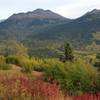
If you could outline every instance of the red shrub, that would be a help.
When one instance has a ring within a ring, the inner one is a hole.
[[[7,88],[6,89],[6,94],[5,92],[4,96],[10,98],[8,97],[16,98],[14,97],[19,97],[23,95],[29,97],[33,98],[33,100],[37,98],[41,98],[41,100],[43,99],[44,100],[44,99],[51,100],[60,100],[58,99],[60,95],[61,97],[61,93],[58,86],[57,85],[44,82],[45,81],[37,80],[35,81],[30,79],[26,77],[12,77],[10,78],[6,77],[4,78],[0,78],[0,86]]]
[[[36,81],[34,82],[33,93],[32,92],[33,98],[36,94],[37,95],[44,97],[49,98],[49,100],[54,100],[55,98],[58,100],[57,97],[61,96],[60,95],[60,92],[58,87],[54,84],[46,83],[42,81]]]
[[[100,100],[100,93],[96,94],[87,94],[80,96],[74,97],[73,100]]]

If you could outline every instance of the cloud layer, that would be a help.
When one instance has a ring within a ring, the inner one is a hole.
[[[53,11],[58,13],[66,17],[71,18],[76,18],[82,15],[88,11],[89,11],[96,8],[99,9],[100,9],[100,0],[0,0],[0,19],[3,19],[8,17],[14,13],[24,12],[31,11],[32,11],[38,8],[48,9],[53,10]]]

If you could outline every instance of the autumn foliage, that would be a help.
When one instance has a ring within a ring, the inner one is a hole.
[[[61,91],[60,91],[58,86],[55,84],[46,83],[46,82],[39,80],[34,80],[27,78],[29,77],[23,76],[19,76],[21,77],[0,77],[0,98],[14,99],[19,98],[17,99],[22,98],[28,98],[28,100],[46,100],[44,99],[51,100],[60,100],[58,99],[61,95]]]
[[[75,100],[100,100],[100,93],[96,93],[98,94],[86,94],[81,96],[77,96],[72,99]]]

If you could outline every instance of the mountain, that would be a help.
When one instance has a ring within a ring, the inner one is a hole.
[[[61,22],[67,20],[66,18],[49,10],[37,9],[31,12],[23,13],[21,13],[12,15],[9,19],[12,20],[21,20],[25,19],[23,20],[27,19],[28,21],[28,19],[33,20],[37,20],[38,19],[43,20],[47,20],[49,23],[52,23],[52,21],[50,22],[48,21],[51,20],[60,22],[61,20]],[[68,20],[69,20],[69,19],[68,18]]]
[[[49,10],[37,9],[33,11],[32,12],[22,13],[14,14],[11,16],[3,23],[2,24],[3,27],[7,27],[7,29],[10,25],[10,27],[14,25],[14,26],[19,27],[19,26],[22,27],[27,27],[27,28],[31,27],[35,25],[35,26],[38,25],[43,25],[50,24],[61,23],[67,21],[69,22],[71,20],[64,17]]]
[[[6,20],[3,20],[5,19],[1,20],[0,19],[0,23]]]
[[[0,24],[2,21],[3,20],[0,20]]]
[[[68,23],[64,23],[52,26],[48,28],[45,28],[42,32],[41,30],[41,36],[39,36],[40,34],[36,34],[36,38],[41,39],[50,39],[50,38],[65,40],[65,41],[67,40],[77,44],[77,42],[79,46],[79,44],[82,45],[87,44],[92,41],[94,37],[93,38],[93,33],[95,33],[100,32],[100,10],[93,9],[95,10],[92,11],[87,13],[81,17],[74,20]]]
[[[97,44],[95,45],[100,45],[100,38],[99,40],[100,34],[100,10],[95,9],[78,18],[74,20],[69,19],[64,17],[49,10],[38,9],[34,10],[35,11],[24,13],[14,14],[6,20],[4,22],[0,23],[0,40],[5,40],[7,41],[14,40],[22,43],[28,48],[30,55],[41,56],[48,55],[50,56],[55,55],[55,56],[61,52],[62,46],[66,41],[71,42],[74,47],[78,49],[83,48],[85,49],[86,48],[90,46],[94,42]]]
[[[0,32],[1,34],[0,39],[1,37],[3,38],[7,38],[8,39],[10,37],[14,38],[15,40],[15,38],[19,40],[24,38],[25,37],[30,34],[36,34],[40,32],[46,27],[48,26],[48,27],[53,25],[55,24],[59,24],[67,22],[69,22],[72,20],[67,18],[66,18],[49,10],[37,9],[31,12],[23,13],[14,14],[8,18],[8,19],[1,23],[0,24]],[[3,34],[5,34],[5,35],[1,35]],[[6,37],[4,36],[6,35]]]

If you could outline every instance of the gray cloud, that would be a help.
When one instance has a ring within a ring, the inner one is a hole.
[[[6,18],[14,13],[25,12],[34,10],[38,8],[49,9],[54,11],[60,14],[61,14],[66,17],[75,18],[80,16],[89,10],[91,10],[95,8],[99,8],[100,10],[100,0],[0,0],[0,17],[1,19]]]

